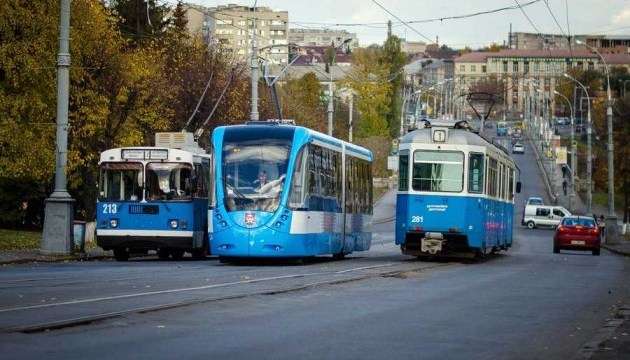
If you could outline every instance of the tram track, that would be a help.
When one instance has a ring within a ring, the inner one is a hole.
[[[204,296],[180,301],[168,302],[80,316],[70,316],[60,319],[35,323],[4,327],[0,331],[6,333],[34,333],[90,324],[126,315],[147,313],[206,303],[230,300],[265,295],[275,295],[292,292],[307,290],[319,287],[336,285],[379,277],[393,277],[412,272],[419,272],[452,265],[448,263],[434,264],[423,263],[419,265],[391,270],[391,268],[401,263],[388,263],[376,265],[324,272],[317,272],[301,274],[294,274],[207,285],[203,286],[118,295],[114,296],[84,299],[54,303],[0,309],[0,314],[22,312],[83,304],[113,301],[123,299],[147,297],[220,288],[226,288],[252,284],[320,276],[331,276],[325,280],[285,286],[281,286],[222,296]],[[350,273],[365,272],[357,276],[344,277]],[[370,270],[386,269],[390,270],[372,272]],[[335,276],[345,276],[341,278],[332,278]]]

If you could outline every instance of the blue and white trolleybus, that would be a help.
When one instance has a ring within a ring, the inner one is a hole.
[[[160,258],[164,259],[170,256],[175,259],[181,259],[185,252],[189,252],[195,257],[204,257],[208,251],[207,230],[207,219],[208,197],[212,188],[210,175],[211,157],[195,143],[191,133],[157,133],[155,147],[137,147],[117,148],[104,151],[101,155],[99,163],[100,171],[99,194],[97,202],[96,223],[97,244],[105,250],[113,250],[117,260],[127,260],[130,253],[145,253],[151,250],[157,250]]]

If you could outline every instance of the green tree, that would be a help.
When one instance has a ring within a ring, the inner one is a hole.
[[[289,79],[282,88],[282,101],[284,117],[295,119],[296,123],[303,126],[322,132],[325,132],[327,128],[326,117],[326,108],[322,102],[322,92],[321,85],[315,74],[310,72],[297,79]]]
[[[156,0],[112,0],[110,5],[114,12],[118,17],[118,22],[120,30],[125,37],[132,40],[136,45],[150,40],[162,36],[168,26],[169,22],[167,16],[170,10],[169,6],[166,4],[159,5]]]
[[[405,56],[401,49],[401,40],[396,36],[390,34],[384,44],[382,50],[382,54],[381,63],[388,68],[389,75],[386,81],[391,82],[390,103],[389,110],[387,116],[387,122],[391,137],[397,136],[400,123],[402,100],[402,88],[404,77],[402,72],[406,61]]]
[[[389,66],[380,61],[381,55],[379,48],[369,48],[367,49],[358,49],[353,52],[353,69],[348,76],[342,83],[342,85],[354,90],[357,110],[360,115],[360,120],[356,122],[356,137],[385,136],[389,136],[387,117],[390,113],[390,109],[392,89],[392,83],[387,81],[390,71]]]

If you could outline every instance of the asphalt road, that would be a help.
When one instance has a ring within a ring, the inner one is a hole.
[[[478,263],[459,261],[422,262],[402,255],[393,244],[393,222],[375,224],[374,244],[369,252],[354,254],[345,261],[334,261],[324,258],[304,263],[269,263],[226,265],[215,260],[168,262],[144,259],[121,263],[110,261],[79,263],[15,265],[0,269],[0,352],[4,358],[61,358],[65,359],[104,358],[314,358],[564,359],[573,357],[604,323],[612,306],[630,296],[630,260],[602,251],[600,258],[576,251],[552,255],[551,230],[530,230],[516,226],[514,247],[507,252]],[[520,168],[523,191],[517,198],[516,220],[522,216],[522,203],[528,196],[545,194],[530,148],[524,154],[515,156]],[[393,217],[394,193],[387,193],[375,211],[375,219],[387,219]],[[46,328],[55,324],[60,328],[36,333],[44,323]]]

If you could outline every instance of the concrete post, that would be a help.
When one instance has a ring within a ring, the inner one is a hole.
[[[332,73],[332,68],[331,71],[331,76],[329,84],[329,89],[328,110],[327,108],[328,116],[328,135],[332,136],[333,134],[333,114],[334,110],[333,105],[333,94]]]
[[[258,73],[258,61],[257,38],[257,33],[256,35],[257,28],[256,26],[257,20],[255,16],[256,8],[254,5],[253,29],[252,42],[252,49],[250,69],[251,81],[251,105],[250,120],[255,121],[259,120],[258,103],[258,82],[259,78]]]
[[[69,43],[70,21],[70,0],[61,0],[60,13],[60,26],[59,49],[57,61],[57,119],[56,142],[56,160],[55,187],[54,191],[46,201],[45,210],[44,230],[41,245],[41,252],[47,254],[68,254],[72,252],[73,242],[72,226],[74,211],[74,202],[67,190],[66,168],[67,164],[68,113],[69,101],[69,72],[70,62]]]

